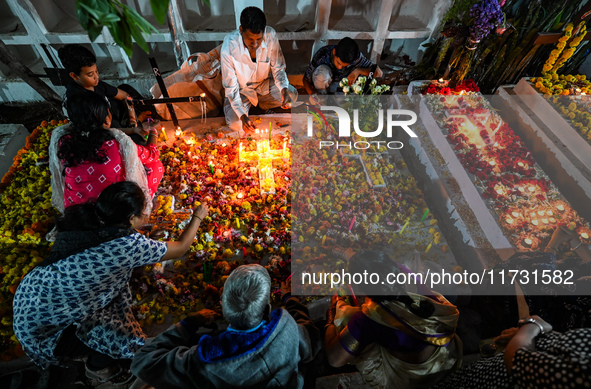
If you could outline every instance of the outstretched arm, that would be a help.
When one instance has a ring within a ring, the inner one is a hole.
[[[206,217],[209,209],[207,204],[201,204],[194,212],[190,222],[177,241],[171,241],[167,242],[167,251],[162,260],[178,258],[187,252],[193,241],[202,220],[202,219]]]

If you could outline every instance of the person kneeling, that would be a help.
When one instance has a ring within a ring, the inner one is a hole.
[[[319,332],[310,320],[306,307],[288,293],[284,297],[287,309],[277,309],[271,312],[269,302],[271,279],[266,269],[257,264],[239,266],[228,277],[222,292],[222,312],[229,324],[228,328],[217,335],[196,334],[200,327],[212,323],[216,315],[214,311],[204,309],[188,317],[148,342],[136,354],[131,366],[132,372],[141,379],[156,388],[239,387],[276,387],[299,388],[303,387],[303,378],[299,368],[299,364],[311,361],[320,347]]]

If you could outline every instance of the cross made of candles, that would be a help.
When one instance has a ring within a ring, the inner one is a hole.
[[[261,195],[266,194],[275,194],[275,183],[273,171],[273,164],[272,162],[274,158],[286,158],[286,151],[287,141],[284,141],[282,149],[276,150],[272,150],[270,147],[270,140],[258,140],[256,144],[256,151],[245,151],[241,142],[239,146],[239,161],[258,161],[258,166],[260,186]]]

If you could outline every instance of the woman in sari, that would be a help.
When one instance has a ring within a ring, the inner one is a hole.
[[[362,285],[355,286],[365,296],[360,307],[348,304],[345,299],[334,296],[326,327],[325,343],[328,360],[332,366],[339,367],[349,363],[355,364],[357,368],[367,383],[376,388],[398,388],[429,387],[460,366],[462,355],[461,341],[455,333],[456,326],[459,315],[458,309],[438,293],[429,292],[429,296],[406,292],[403,285],[383,283]],[[389,274],[398,274],[400,270],[397,264],[383,253],[374,251],[356,253],[349,261],[349,274],[370,272],[379,274],[382,278]]]

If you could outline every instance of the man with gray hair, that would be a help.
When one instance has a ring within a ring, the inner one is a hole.
[[[229,324],[226,330],[216,334],[197,333],[200,327],[213,323],[216,315],[214,311],[204,309],[186,318],[163,333],[148,341],[136,354],[131,367],[133,373],[147,383],[157,388],[244,387],[268,388],[272,387],[301,388],[304,382],[299,365],[312,360],[321,346],[319,332],[310,319],[307,308],[288,292],[283,298],[286,309],[280,308],[272,311],[269,303],[271,280],[267,270],[259,264],[238,266],[229,276],[224,286],[221,299],[223,315]],[[290,289],[285,284],[282,289]]]

